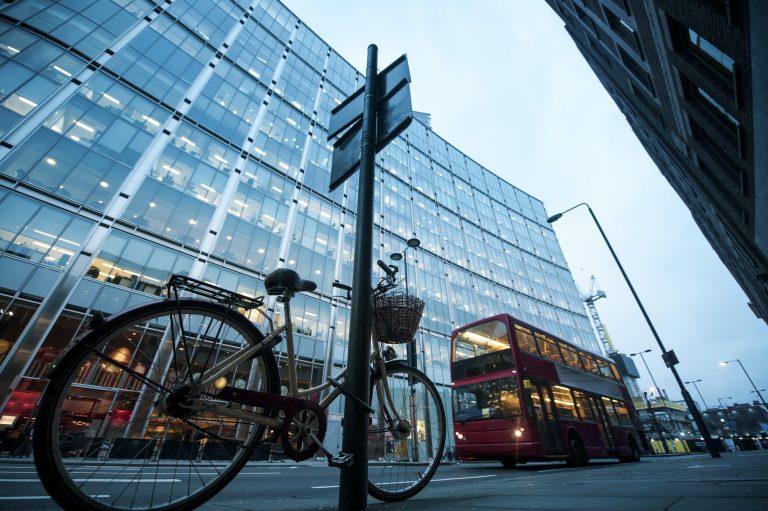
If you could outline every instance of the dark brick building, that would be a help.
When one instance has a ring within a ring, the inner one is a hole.
[[[750,306],[757,316],[768,321],[768,120],[768,2],[755,0],[545,0],[565,22],[565,27],[596,74],[624,114],[636,134],[661,171],[688,207],[694,219],[716,252],[750,299]]]

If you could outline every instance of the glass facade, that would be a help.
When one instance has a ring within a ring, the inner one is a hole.
[[[326,140],[330,111],[364,82],[364,77],[277,0],[207,0],[203,1],[93,0],[84,2],[25,0],[0,7],[0,274],[0,388],[14,387],[3,408],[1,424],[16,424],[31,414],[50,365],[97,311],[108,314],[164,296],[163,284],[171,273],[185,273],[249,295],[263,294],[263,277],[275,268],[289,267],[319,284],[316,292],[299,295],[292,303],[297,330],[300,386],[318,383],[337,373],[346,359],[350,303],[334,294],[333,280],[351,284],[357,197],[357,177],[328,194],[332,147]],[[449,345],[452,329],[503,311],[592,351],[600,350],[542,202],[494,175],[430,129],[420,117],[376,157],[374,257],[386,260],[412,237],[421,239],[421,247],[407,253],[409,287],[427,302],[417,341],[417,363],[436,382],[446,404],[450,405]],[[332,406],[326,446],[340,446],[341,402]],[[279,322],[281,308],[270,301]]]

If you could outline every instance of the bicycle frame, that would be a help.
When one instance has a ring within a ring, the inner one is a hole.
[[[298,390],[298,378],[290,306],[290,296],[284,296],[282,301],[285,312],[285,324],[276,328],[263,340],[257,344],[246,347],[231,355],[202,373],[199,382],[195,383],[199,388],[207,388],[232,368],[243,362],[263,350],[272,348],[278,341],[281,335],[285,333],[286,343],[286,353],[288,360],[288,380],[289,384],[288,397],[304,399],[313,394],[331,389],[331,391],[322,398],[318,404],[324,411],[343,392],[337,385],[343,382],[346,376],[348,367],[344,367],[336,377],[340,382],[327,381],[319,385],[302,390]],[[395,408],[386,378],[385,361],[381,354],[378,343],[375,339],[372,326],[371,339],[372,348],[370,362],[371,366],[379,370],[383,376],[380,383],[383,393],[390,410],[394,412],[396,420],[401,420]],[[282,426],[282,420],[262,415],[232,409],[222,405],[206,404],[200,407],[213,410],[222,415],[226,415],[236,418],[247,417],[252,420],[256,417],[255,421],[271,428],[278,428]]]

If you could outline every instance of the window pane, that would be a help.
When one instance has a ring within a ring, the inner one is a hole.
[[[578,419],[574,402],[570,389],[557,385],[553,385],[552,390],[556,407],[558,411],[558,414],[561,419]]]

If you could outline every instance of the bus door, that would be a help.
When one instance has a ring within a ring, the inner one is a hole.
[[[607,414],[601,399],[590,396],[589,399],[595,412],[595,419],[598,424],[605,448],[610,452],[612,452],[616,450],[608,419]]]
[[[545,453],[561,453],[564,449],[563,442],[558,428],[558,424],[553,411],[553,403],[549,386],[545,384],[539,384],[531,382],[529,390],[533,412],[541,438],[543,448]]]

